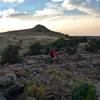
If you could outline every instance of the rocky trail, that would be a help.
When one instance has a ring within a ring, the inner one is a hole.
[[[22,63],[12,64],[14,65],[7,64],[3,66],[0,66],[0,100],[38,100],[30,96],[26,96],[28,97],[23,96],[23,90],[28,82],[33,81],[35,82],[33,83],[39,86],[44,85],[45,85],[45,91],[46,100],[53,100],[48,98],[53,98],[53,96],[57,97],[54,100],[67,100],[65,99],[70,100],[71,85],[73,84],[73,81],[79,79],[92,82],[96,87],[97,90],[98,100],[100,100],[100,54],[85,54],[81,55],[72,55],[74,56],[63,55],[64,62],[61,64],[51,63],[53,64],[48,64],[45,62],[45,58],[46,60],[48,56],[44,55],[34,56],[28,56],[24,58]],[[62,96],[59,96],[60,95]]]

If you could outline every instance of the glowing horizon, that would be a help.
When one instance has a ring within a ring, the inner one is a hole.
[[[39,1],[35,0],[0,0],[0,32],[4,32],[8,31],[26,29],[31,28],[38,24],[41,24],[52,30],[60,32],[71,35],[85,35],[100,36],[100,0],[43,0]]]

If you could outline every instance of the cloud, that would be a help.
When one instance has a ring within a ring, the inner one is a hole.
[[[51,2],[47,2],[49,3],[46,3],[43,9],[32,11],[34,12],[30,11],[32,12],[22,11],[20,12],[12,8],[11,8],[4,10],[0,11],[0,16],[3,17],[15,18],[23,20],[32,20],[30,19],[36,20],[40,20],[38,21],[45,20],[49,20],[58,18],[58,16],[60,16],[64,15],[64,10],[61,6],[60,8],[61,4]]]
[[[49,20],[57,20],[63,17],[68,16],[76,16],[85,15],[89,15],[85,12],[81,11],[78,9],[75,8],[77,7],[71,8],[68,7],[67,9],[63,4],[66,2],[63,0],[52,0],[52,2],[50,2],[46,3],[44,8],[41,10],[36,10],[33,16],[36,17],[38,18],[36,19]],[[64,2],[59,2],[62,1]]]
[[[57,19],[59,15],[60,16],[64,15],[64,10],[62,6],[61,8],[61,4],[51,2],[47,2],[49,3],[46,3],[44,8],[40,10],[36,10],[33,16],[41,19],[42,17],[42,20],[50,20]],[[59,1],[60,1],[61,0],[59,0]]]
[[[12,8],[11,8],[4,10],[0,10],[0,18],[4,18],[3,17],[7,18],[11,18],[24,19],[22,18],[28,19],[29,18],[30,20],[30,16],[33,16],[32,13],[29,13],[25,11],[21,12],[19,12]]]
[[[75,35],[79,33],[86,34],[88,33],[100,35],[99,33],[100,23],[100,17],[96,17],[100,14],[100,0],[51,0],[51,2],[46,3],[44,7],[39,9],[39,8],[35,10],[29,12],[23,11],[21,10],[20,12],[15,10],[16,9],[11,8],[4,10],[0,10],[0,31],[6,31],[10,30],[23,29],[32,27],[37,24],[42,24],[46,26],[52,30],[58,31],[66,33],[74,33]],[[18,0],[13,0],[13,2],[18,2]],[[5,0],[7,2],[11,0]],[[24,8],[27,9],[29,8]],[[97,16],[94,16],[95,15]]]
[[[52,2],[60,2],[65,0],[52,0]]]
[[[8,8],[10,9],[4,10],[1,11],[0,9],[0,16],[3,17],[7,17],[11,15],[12,14],[14,14],[18,12],[14,10],[16,9]]]
[[[15,3],[13,2],[23,3],[25,1],[23,0],[3,0],[3,2],[8,3]]]
[[[45,8],[42,10],[37,10],[34,15],[35,16],[46,16],[50,17],[51,16],[62,15],[63,13],[61,9],[60,8],[58,12],[56,9]]]
[[[96,6],[100,1],[100,0],[96,0],[98,1],[92,0],[52,0],[52,1],[45,4],[44,8],[39,10],[39,9],[32,12],[28,12],[24,11],[23,12],[19,12],[14,9],[10,8],[7,10],[0,11],[0,15],[2,18],[2,16],[21,19],[22,20],[29,20],[33,19],[41,21],[39,20],[57,20],[61,17],[64,16],[62,17],[68,16],[72,16],[76,17],[74,16],[87,15],[96,15],[96,16],[100,14],[98,6]],[[96,4],[96,5],[89,4],[92,3],[92,1],[95,1]],[[17,0],[12,0],[15,1]]]
[[[94,15],[98,15],[96,16],[100,15],[100,0],[64,0],[62,6],[66,8],[67,9],[76,9],[76,8],[81,11],[88,13],[86,14]]]
[[[34,12],[15,12],[15,14],[13,10],[13,13],[10,13],[9,17],[16,18],[23,20],[32,20],[30,19],[36,20],[40,20],[38,21],[45,20],[43,21],[48,20],[57,20],[61,18],[61,17],[70,16],[77,16],[84,15],[88,15],[86,11],[85,13],[84,11],[77,8],[79,6],[77,5],[81,5],[85,3],[86,1],[86,0],[83,2],[82,0],[78,0],[77,2],[74,1],[73,3],[73,0],[62,0],[64,2],[60,3],[59,3],[61,0],[52,0],[55,2],[49,2],[45,4],[44,8],[39,10],[35,10]],[[67,2],[67,6],[66,4]],[[62,7],[61,5],[62,3]],[[76,4],[77,6],[75,6]]]
[[[52,2],[56,2],[57,3],[62,1],[62,7],[65,7],[67,11],[68,10],[72,10],[75,9],[80,10],[80,11],[91,15],[100,16],[100,0],[52,0]]]

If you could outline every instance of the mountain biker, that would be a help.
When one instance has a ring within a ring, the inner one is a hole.
[[[53,63],[51,62],[55,63],[55,61],[58,65],[59,64],[63,63],[63,58],[60,56],[58,56],[64,54],[64,52],[62,51],[56,50],[55,48],[51,48],[53,49],[50,49],[48,53],[51,58],[52,59],[47,59],[47,63]],[[60,50],[61,50],[61,49],[60,48]]]
[[[54,48],[53,48],[49,50],[49,55],[54,61],[57,55],[57,50]]]

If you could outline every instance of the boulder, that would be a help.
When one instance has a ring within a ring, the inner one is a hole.
[[[33,60],[28,60],[26,61],[27,65],[31,65],[35,63],[34,62]]]
[[[26,70],[24,68],[18,67],[16,66],[18,65],[8,65],[10,66],[6,67],[8,70],[16,74],[16,76],[20,77],[21,76],[25,76],[26,74]]]
[[[17,77],[26,76],[26,72],[27,73],[25,69],[19,68],[21,69],[16,70],[15,73]]]
[[[5,97],[1,95],[0,96],[0,100],[7,100],[6,97]]]
[[[2,76],[0,76],[0,85],[1,87],[10,85],[11,84],[15,81],[17,80],[15,79],[17,79],[15,74],[13,73],[10,73],[6,74]]]
[[[15,99],[16,98],[21,94],[23,93],[25,85],[24,87],[24,84],[20,83],[15,83],[17,84],[12,85],[5,90],[5,93],[4,93],[7,98],[7,100],[16,100]],[[13,98],[13,99],[12,99],[12,98]]]

